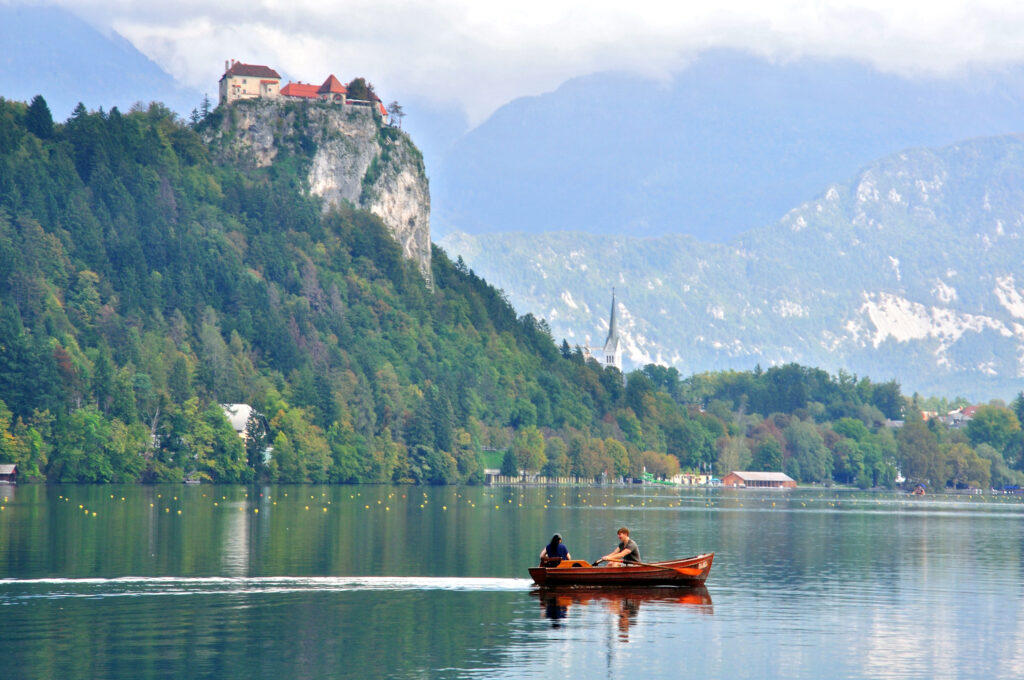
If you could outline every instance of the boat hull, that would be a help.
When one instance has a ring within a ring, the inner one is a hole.
[[[530,575],[536,585],[545,587],[562,586],[677,586],[690,587],[703,585],[711,569],[714,553],[708,553],[689,558],[652,563],[643,566],[609,567],[593,566],[582,560],[565,561],[555,567],[534,567],[529,570]]]

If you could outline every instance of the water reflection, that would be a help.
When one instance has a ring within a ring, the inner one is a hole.
[[[712,599],[706,587],[702,586],[691,588],[667,587],[653,587],[591,588],[574,586],[537,588],[531,594],[538,599],[544,617],[550,620],[553,628],[560,628],[572,609],[582,611],[585,607],[593,606],[612,615],[616,622],[620,641],[629,642],[629,628],[636,623],[642,605],[665,608],[674,607],[685,608],[700,614],[713,615]]]
[[[27,485],[0,493],[0,677],[133,680],[173,677],[259,680],[354,677],[523,680],[561,674],[620,677],[641,671],[650,680],[688,675],[758,680],[1024,678],[1024,610],[1020,607],[1024,572],[1024,497],[920,498],[811,490],[780,494],[620,488],[274,487]],[[709,591],[667,587],[534,589],[526,577],[544,540],[555,530],[570,538],[573,554],[599,555],[622,524],[635,528],[645,555],[651,558],[716,550]]]

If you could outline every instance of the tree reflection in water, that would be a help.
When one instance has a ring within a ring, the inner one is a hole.
[[[550,620],[553,628],[559,628],[568,616],[571,607],[594,605],[601,606],[616,617],[620,641],[629,642],[629,627],[635,623],[643,603],[656,603],[660,606],[675,606],[685,607],[701,614],[713,614],[712,598],[706,587],[700,586],[695,588],[661,587],[627,588],[590,588],[584,587],[538,588],[533,591],[533,595],[538,598],[544,617]]]

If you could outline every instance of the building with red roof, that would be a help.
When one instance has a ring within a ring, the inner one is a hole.
[[[269,98],[276,98],[279,94],[281,76],[273,69],[264,65],[246,64],[232,60],[225,62],[225,74],[220,78],[220,103],[229,103],[242,99]]]
[[[319,86],[300,82],[290,82],[280,88],[280,75],[270,67],[262,65],[246,64],[232,60],[225,63],[225,72],[220,81],[220,103],[230,103],[243,99],[270,98],[282,97],[288,100],[309,101],[322,101],[336,104],[366,107],[377,113],[386,121],[389,114],[381,100],[362,79],[355,79],[359,83],[356,92],[368,92],[368,99],[349,99],[349,87],[332,74]]]
[[[318,98],[322,101],[329,101],[344,104],[346,100],[347,93],[347,89],[332,73],[324,82],[317,91]]]
[[[318,99],[318,86],[313,84],[299,83],[289,82],[285,87],[281,88],[280,93],[281,97],[297,99],[314,100]]]

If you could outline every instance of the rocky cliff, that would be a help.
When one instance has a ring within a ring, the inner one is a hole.
[[[204,134],[214,153],[222,159],[253,167],[265,167],[289,157],[297,158],[309,192],[322,198],[325,212],[343,201],[376,214],[388,226],[408,257],[415,260],[428,278],[430,270],[430,200],[428,183],[421,154],[406,134],[398,129],[384,125],[372,109],[315,102],[290,102],[254,99],[219,109]]]

